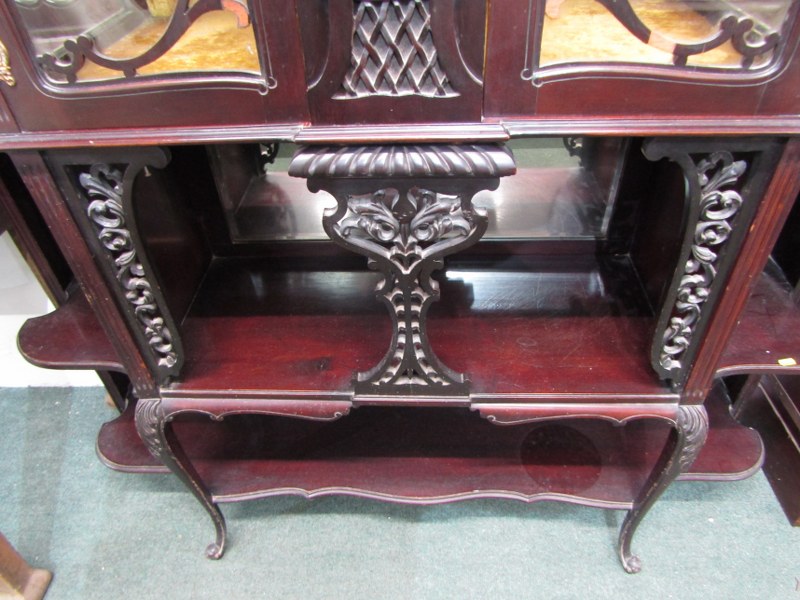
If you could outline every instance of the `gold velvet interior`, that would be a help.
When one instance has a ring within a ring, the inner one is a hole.
[[[629,62],[668,65],[673,64],[673,57],[671,53],[640,41],[621,24],[611,13],[595,0],[550,0],[544,22],[540,61],[541,66],[575,62]],[[711,37],[717,32],[715,25],[680,0],[630,0],[639,18],[653,31],[676,42],[695,43]],[[688,65],[740,68],[742,57],[729,42],[718,48],[689,58]],[[769,56],[756,59],[755,67],[769,60]]]
[[[226,11],[212,11],[201,16],[187,31],[177,43],[158,59],[138,70],[140,75],[198,71],[219,71],[260,73],[261,69],[252,25],[239,29],[234,13]],[[108,56],[116,58],[130,58],[140,55],[153,46],[167,28],[168,18],[153,18],[102,51]],[[122,77],[122,72],[100,67],[88,61],[78,73],[78,81],[101,80]]]

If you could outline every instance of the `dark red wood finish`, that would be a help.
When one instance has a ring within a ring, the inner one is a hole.
[[[360,408],[337,421],[326,422],[266,417],[227,417],[219,424],[197,415],[180,418],[174,426],[180,441],[219,502],[292,493],[308,496],[342,493],[421,504],[482,497],[508,498],[529,501],[560,498],[584,504],[624,509],[642,484],[668,434],[667,424],[652,420],[636,421],[622,427],[587,419],[497,427],[465,409],[409,408]],[[726,408],[727,400],[721,388],[708,400],[711,428],[708,441],[691,469],[681,476],[681,480],[730,481],[747,477],[760,467],[763,449],[758,435],[734,422]],[[98,437],[98,452],[105,465],[124,472],[168,473],[147,451],[134,431],[132,407],[117,419],[104,425]]]
[[[752,473],[760,464],[762,448],[756,434],[729,421],[721,391],[711,391],[717,374],[765,369],[765,350],[794,353],[795,344],[779,339],[786,322],[794,328],[796,313],[768,278],[744,310],[751,284],[759,275],[800,186],[800,140],[789,139],[778,164],[753,159],[766,145],[736,140],[759,181],[771,181],[762,197],[749,198],[741,252],[720,268],[725,285],[691,355],[685,391],[659,380],[648,359],[668,283],[685,268],[675,257],[694,242],[683,211],[687,173],[665,162],[653,165],[640,155],[640,140],[632,140],[608,239],[485,243],[468,256],[453,256],[436,276],[441,294],[426,323],[430,344],[442,361],[470,379],[468,391],[450,396],[354,393],[354,376],[378,363],[390,344],[391,324],[373,294],[380,275],[319,241],[286,251],[279,243],[237,243],[226,230],[217,190],[230,184],[231,151],[211,170],[203,146],[176,148],[162,173],[144,173],[126,197],[127,225],[157,303],[158,315],[179,333],[185,352],[183,370],[159,381],[142,322],[131,317],[127,284],[116,280],[114,259],[102,253],[66,166],[129,162],[124,158],[143,151],[109,147],[293,140],[303,143],[364,146],[405,142],[502,142],[512,135],[770,134],[778,147],[800,130],[795,88],[800,84],[800,60],[792,62],[800,32],[796,19],[776,72],[748,77],[681,75],[654,66],[619,69],[604,65],[536,83],[523,80],[528,6],[540,11],[543,1],[468,2],[431,0],[431,26],[438,55],[455,93],[440,97],[419,93],[340,95],[350,65],[354,4],[345,0],[250,1],[267,40],[276,87],[263,95],[255,84],[209,77],[132,79],[72,88],[43,83],[7,4],[0,6],[0,37],[7,45],[18,84],[2,90],[13,115],[0,109],[0,148],[28,148],[11,154],[16,170],[80,286],[54,314],[29,322],[20,334],[20,348],[32,361],[49,367],[120,369],[130,377],[136,404],[101,432],[98,449],[109,466],[128,471],[163,472],[165,465],[185,482],[213,519],[218,537],[208,554],[216,559],[224,552],[224,519],[215,503],[293,492],[308,496],[340,492],[418,504],[481,497],[563,500],[630,510],[621,530],[620,552],[626,571],[639,570],[629,542],[639,521],[675,476],[684,479],[736,479]],[[340,178],[341,193],[362,194],[376,180]],[[699,155],[727,150],[724,136],[694,147]],[[464,170],[441,175],[458,194],[461,179],[476,176]],[[406,176],[422,186],[428,173],[415,164]],[[238,181],[236,198],[258,188]],[[707,439],[705,402],[712,420]]]
[[[747,301],[749,292],[765,265],[800,190],[800,140],[792,138],[787,143],[780,161],[774,171],[772,179],[757,210],[722,295],[710,322],[706,336],[695,360],[695,365],[686,384],[685,397],[691,402],[701,402],[710,389],[719,363],[738,319]]]
[[[309,103],[314,124],[345,124],[473,122],[480,120],[482,95],[481,78],[483,58],[479,50],[484,44],[485,6],[483,2],[456,2],[452,0],[440,0],[430,3],[430,29],[434,55],[452,87],[452,94],[447,97],[427,97],[416,94],[374,94],[359,98],[337,98],[351,63],[351,48],[354,36],[353,3],[348,0],[298,0],[298,15],[303,35]],[[389,53],[381,48],[373,57]]]
[[[800,308],[792,297],[792,289],[774,265],[759,276],[717,369],[717,375],[730,375],[744,373],[798,373],[800,366],[791,362],[800,363],[800,339],[792,333],[800,331]]]
[[[800,378],[793,376],[755,375],[750,378],[751,385],[745,386],[736,399],[736,411],[737,419],[758,431],[764,441],[765,449],[764,472],[790,523],[800,527],[800,452],[797,447],[800,442]]]
[[[25,323],[18,336],[18,344],[20,352],[31,363],[41,367],[59,369],[83,369],[125,371],[122,364],[81,291],[77,289],[54,313],[30,319]]]
[[[253,1],[253,18],[262,29],[269,52],[272,77],[278,84],[268,91],[265,80],[242,81],[242,77],[188,73],[184,76],[121,79],[89,85],[74,86],[49,84],[38,70],[9,3],[0,4],[0,37],[8,48],[17,84],[3,90],[6,100],[23,131],[51,131],[81,129],[98,130],[124,127],[134,129],[150,127],[256,125],[266,123],[302,123],[309,119],[302,77],[303,63],[294,2],[276,2],[266,6]]]
[[[0,93],[0,133],[14,133],[19,131],[16,121],[12,112],[2,93]]]
[[[732,118],[760,115],[796,114],[796,82],[800,74],[800,63],[793,61],[800,29],[800,21],[794,21],[779,63],[761,74],[724,74],[646,65],[618,65],[603,62],[599,55],[594,63],[577,64],[575,69],[561,69],[557,76],[546,71],[541,73],[538,87],[519,76],[524,68],[528,21],[528,7],[532,7],[534,21],[540,18],[544,3],[525,0],[507,0],[490,4],[485,79],[484,113],[487,119],[513,119],[537,117],[566,117],[583,119],[589,116],[603,118],[671,117],[678,120],[695,117]],[[538,41],[531,35],[528,49]]]
[[[432,307],[429,325],[432,344],[441,359],[470,375],[473,398],[511,398],[542,402],[571,397],[590,402],[614,401],[623,397],[632,402],[662,402],[675,397],[650,370],[647,355],[653,323],[631,267],[623,262],[612,268],[598,263],[593,257],[492,259],[482,258],[478,267],[453,260],[441,284],[444,300]],[[271,269],[266,261],[229,258],[215,261],[182,328],[188,358],[181,378],[170,391],[185,394],[214,391],[222,398],[233,390],[316,390],[328,394],[352,390],[353,374],[374,364],[386,350],[390,329],[382,308],[371,296],[378,277],[370,272]],[[602,296],[591,291],[596,280],[607,290],[620,290],[616,296]],[[532,288],[539,289],[536,298],[529,295]]]
[[[20,153],[13,156],[14,163],[38,208],[56,240],[91,306],[117,354],[124,363],[125,371],[138,394],[145,397],[156,393],[156,384],[152,374],[145,364],[140,351],[127,328],[108,288],[95,264],[82,236],[70,213],[59,190],[41,157],[35,153]]]

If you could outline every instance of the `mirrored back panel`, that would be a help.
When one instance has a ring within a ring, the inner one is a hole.
[[[472,203],[488,212],[489,226],[483,240],[602,239],[606,237],[616,198],[627,142],[620,138],[531,138],[512,140],[508,145],[513,151],[517,165],[517,174],[502,178],[498,190],[479,192]],[[210,145],[208,153],[231,239],[234,243],[299,240],[311,241],[328,239],[321,225],[324,210],[335,205],[334,198],[323,192],[313,194],[308,191],[305,180],[291,177],[286,172],[296,147],[290,144]]]

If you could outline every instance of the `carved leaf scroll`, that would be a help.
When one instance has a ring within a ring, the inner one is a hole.
[[[177,364],[178,357],[173,344],[173,336],[163,317],[144,267],[139,259],[123,208],[123,174],[117,169],[105,164],[94,164],[88,171],[79,174],[78,180],[89,201],[87,213],[94,227],[97,237],[113,264],[117,280],[122,288],[126,299],[160,367],[171,368]]]
[[[376,292],[389,308],[395,327],[394,340],[390,351],[377,367],[366,373],[359,374],[359,380],[369,385],[458,387],[464,383],[464,377],[452,371],[438,361],[428,343],[424,321],[429,305],[439,297],[438,285],[431,277],[431,272],[442,266],[441,257],[457,247],[477,240],[485,229],[486,219],[484,214],[470,207],[466,208],[459,196],[441,194],[415,186],[408,188],[384,188],[371,194],[347,196],[345,214],[336,220],[336,211],[326,215],[327,229],[336,241],[369,257],[371,267],[383,271],[384,277]]]
[[[661,367],[670,372],[683,369],[682,357],[691,344],[695,330],[703,312],[703,307],[710,295],[716,275],[721,252],[730,236],[734,219],[742,205],[743,200],[738,191],[729,187],[736,184],[747,168],[746,161],[735,161],[728,152],[717,152],[697,164],[697,176],[701,189],[699,217],[694,227],[694,234],[690,257],[685,264],[671,318],[663,334],[663,343],[659,360]]]

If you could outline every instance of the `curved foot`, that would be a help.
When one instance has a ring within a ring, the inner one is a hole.
[[[206,557],[213,560],[217,560],[223,557],[224,551],[224,546],[215,542],[208,545],[206,549]]]
[[[212,516],[216,530],[216,541],[208,545],[206,549],[206,557],[213,560],[217,560],[223,557],[226,546],[226,525],[224,519],[215,504],[214,507],[217,514]]]
[[[638,556],[629,553],[625,554],[621,554],[621,561],[624,569],[627,573],[632,574],[638,574],[641,570],[641,561]]]
[[[224,517],[204,484],[169,427],[169,419],[162,406],[159,397],[150,399],[140,399],[137,404],[135,417],[138,434],[150,452],[174,473],[187,487],[198,500],[211,518],[216,532],[216,540],[206,548],[207,558],[218,559],[223,556],[226,543],[226,526]]]
[[[648,511],[673,480],[682,472],[686,471],[694,461],[705,441],[708,429],[708,420],[704,406],[680,406],[672,433],[645,485],[634,502],[633,506],[624,519],[619,536],[619,555],[625,572],[635,574],[641,570],[641,560],[631,553],[631,540],[638,526]]]

